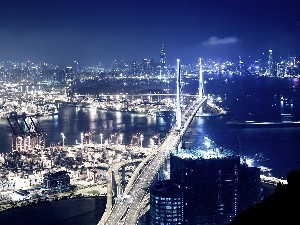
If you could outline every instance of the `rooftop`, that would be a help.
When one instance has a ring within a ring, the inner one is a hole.
[[[183,149],[179,150],[178,153],[174,154],[176,156],[183,159],[213,159],[226,158],[230,157],[237,156],[234,152],[229,149],[219,146],[207,137],[204,137],[204,140],[201,145],[195,148]]]

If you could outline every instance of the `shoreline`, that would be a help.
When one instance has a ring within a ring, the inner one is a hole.
[[[48,198],[43,199],[39,199],[39,201],[33,201],[29,203],[13,207],[0,211],[0,219],[1,223],[13,225],[21,225],[25,224],[36,225],[73,224],[77,221],[83,221],[87,220],[87,222],[80,222],[76,224],[95,225],[94,223],[88,223],[97,219],[99,222],[106,208],[106,203],[107,199],[106,194],[106,186],[104,187],[102,182],[95,185],[90,185],[71,192],[57,193],[60,195],[53,195]],[[24,203],[27,201],[21,201]]]
[[[106,199],[107,189],[106,184],[102,182],[94,185],[89,185],[76,189],[73,191],[66,192],[62,192],[44,197],[34,198],[25,200],[15,201],[9,200],[11,201],[0,201],[0,213],[8,211],[25,207],[28,207],[45,203],[49,202],[65,200],[74,199],[84,198],[99,197],[105,197]]]
[[[35,225],[45,225],[64,224],[68,224],[68,220],[71,224],[75,224],[71,221],[79,219],[83,217],[92,217],[100,221],[101,217],[105,210],[106,202],[106,196],[98,196],[96,197],[86,197],[72,198],[61,200],[45,202],[38,204],[33,204],[26,207],[21,207],[13,209],[0,212],[0,217],[1,223],[5,224],[16,225],[26,224]],[[79,223],[84,224],[88,225],[88,223]],[[89,224],[93,225],[94,223]]]

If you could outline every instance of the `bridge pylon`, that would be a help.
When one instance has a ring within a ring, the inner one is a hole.
[[[177,59],[177,77],[176,88],[177,86],[176,91],[177,91],[176,96],[176,124],[177,130],[180,130],[181,128],[181,114],[180,97],[181,87],[180,82],[181,84],[180,69],[180,61],[181,60]]]
[[[202,58],[199,58],[199,83],[198,92],[199,100],[203,99],[204,92],[203,79],[203,71],[202,62]],[[198,112],[198,116],[199,115],[203,114],[203,106],[201,106]]]

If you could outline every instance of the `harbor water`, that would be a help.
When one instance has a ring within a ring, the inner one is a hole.
[[[195,117],[183,140],[183,147],[197,147],[205,136],[219,144],[249,158],[255,158],[255,154],[261,157],[254,163],[272,169],[272,175],[286,179],[287,173],[295,169],[300,169],[300,127],[268,128],[253,128],[231,127],[226,124],[227,121],[238,120],[281,121],[281,114],[291,114],[294,120],[300,120],[300,80],[295,78],[281,78],[234,75],[212,75],[204,74],[204,92],[213,96],[219,100],[219,104],[231,112],[227,115],[216,117]],[[140,133],[144,135],[143,146],[148,146],[151,136],[159,132],[162,139],[175,121],[174,116],[164,117],[154,117],[149,115],[102,111],[97,109],[60,106],[58,115],[36,118],[40,125],[47,132],[46,147],[53,143],[58,143],[62,141],[61,132],[65,135],[65,145],[73,145],[80,142],[81,134],[89,129],[92,133],[92,142],[101,143],[100,134],[103,134],[103,143],[114,132],[123,133],[123,144],[130,144],[132,134]],[[0,152],[4,153],[11,151],[11,137],[12,131],[7,121],[3,118],[0,122]],[[197,82],[187,80],[184,92],[197,92]],[[97,224],[99,219],[90,214],[87,224]]]
[[[295,78],[283,78],[233,75],[211,75],[205,74],[204,92],[213,96],[221,101],[219,104],[231,111],[228,115],[217,117],[199,117],[195,118],[184,139],[185,147],[195,147],[202,141],[202,137],[206,136],[220,145],[231,149],[236,152],[246,156],[252,158],[258,153],[264,157],[260,158],[266,166],[272,168],[273,176],[286,178],[287,173],[293,169],[298,169],[300,165],[300,154],[298,150],[300,146],[300,127],[268,128],[254,128],[232,127],[225,123],[233,120],[248,121],[281,121],[281,114],[291,114],[294,120],[300,120],[300,80]],[[51,142],[57,144],[62,141],[62,132],[65,137],[64,141],[66,145],[73,145],[81,142],[81,134],[89,129],[92,133],[92,142],[101,143],[100,134],[103,135],[103,144],[115,131],[123,134],[122,144],[130,144],[132,135],[138,133],[144,135],[143,146],[148,147],[151,136],[158,133],[162,139],[175,121],[174,116],[164,117],[155,117],[148,115],[119,112],[111,112],[88,108],[65,107],[59,107],[59,115],[35,118],[42,128],[47,133],[46,146],[50,146]],[[0,119],[0,153],[11,152],[11,139],[12,131],[7,120]],[[190,80],[184,87],[184,92],[197,93],[197,82]]]

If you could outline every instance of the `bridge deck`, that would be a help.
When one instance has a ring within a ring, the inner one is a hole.
[[[182,138],[196,114],[202,105],[207,99],[205,96],[202,100],[193,100],[190,105],[186,108],[182,114],[182,125],[180,130],[176,130],[176,124],[171,128],[159,147],[155,151],[142,161],[136,169],[131,178],[124,191],[123,196],[128,196],[116,202],[111,209],[111,205],[107,208],[98,225],[111,224],[111,225],[122,224],[127,224],[131,225],[136,224],[140,216],[145,213],[145,207],[147,206],[149,199],[149,188],[156,176],[159,170],[171,152],[176,151]]]

